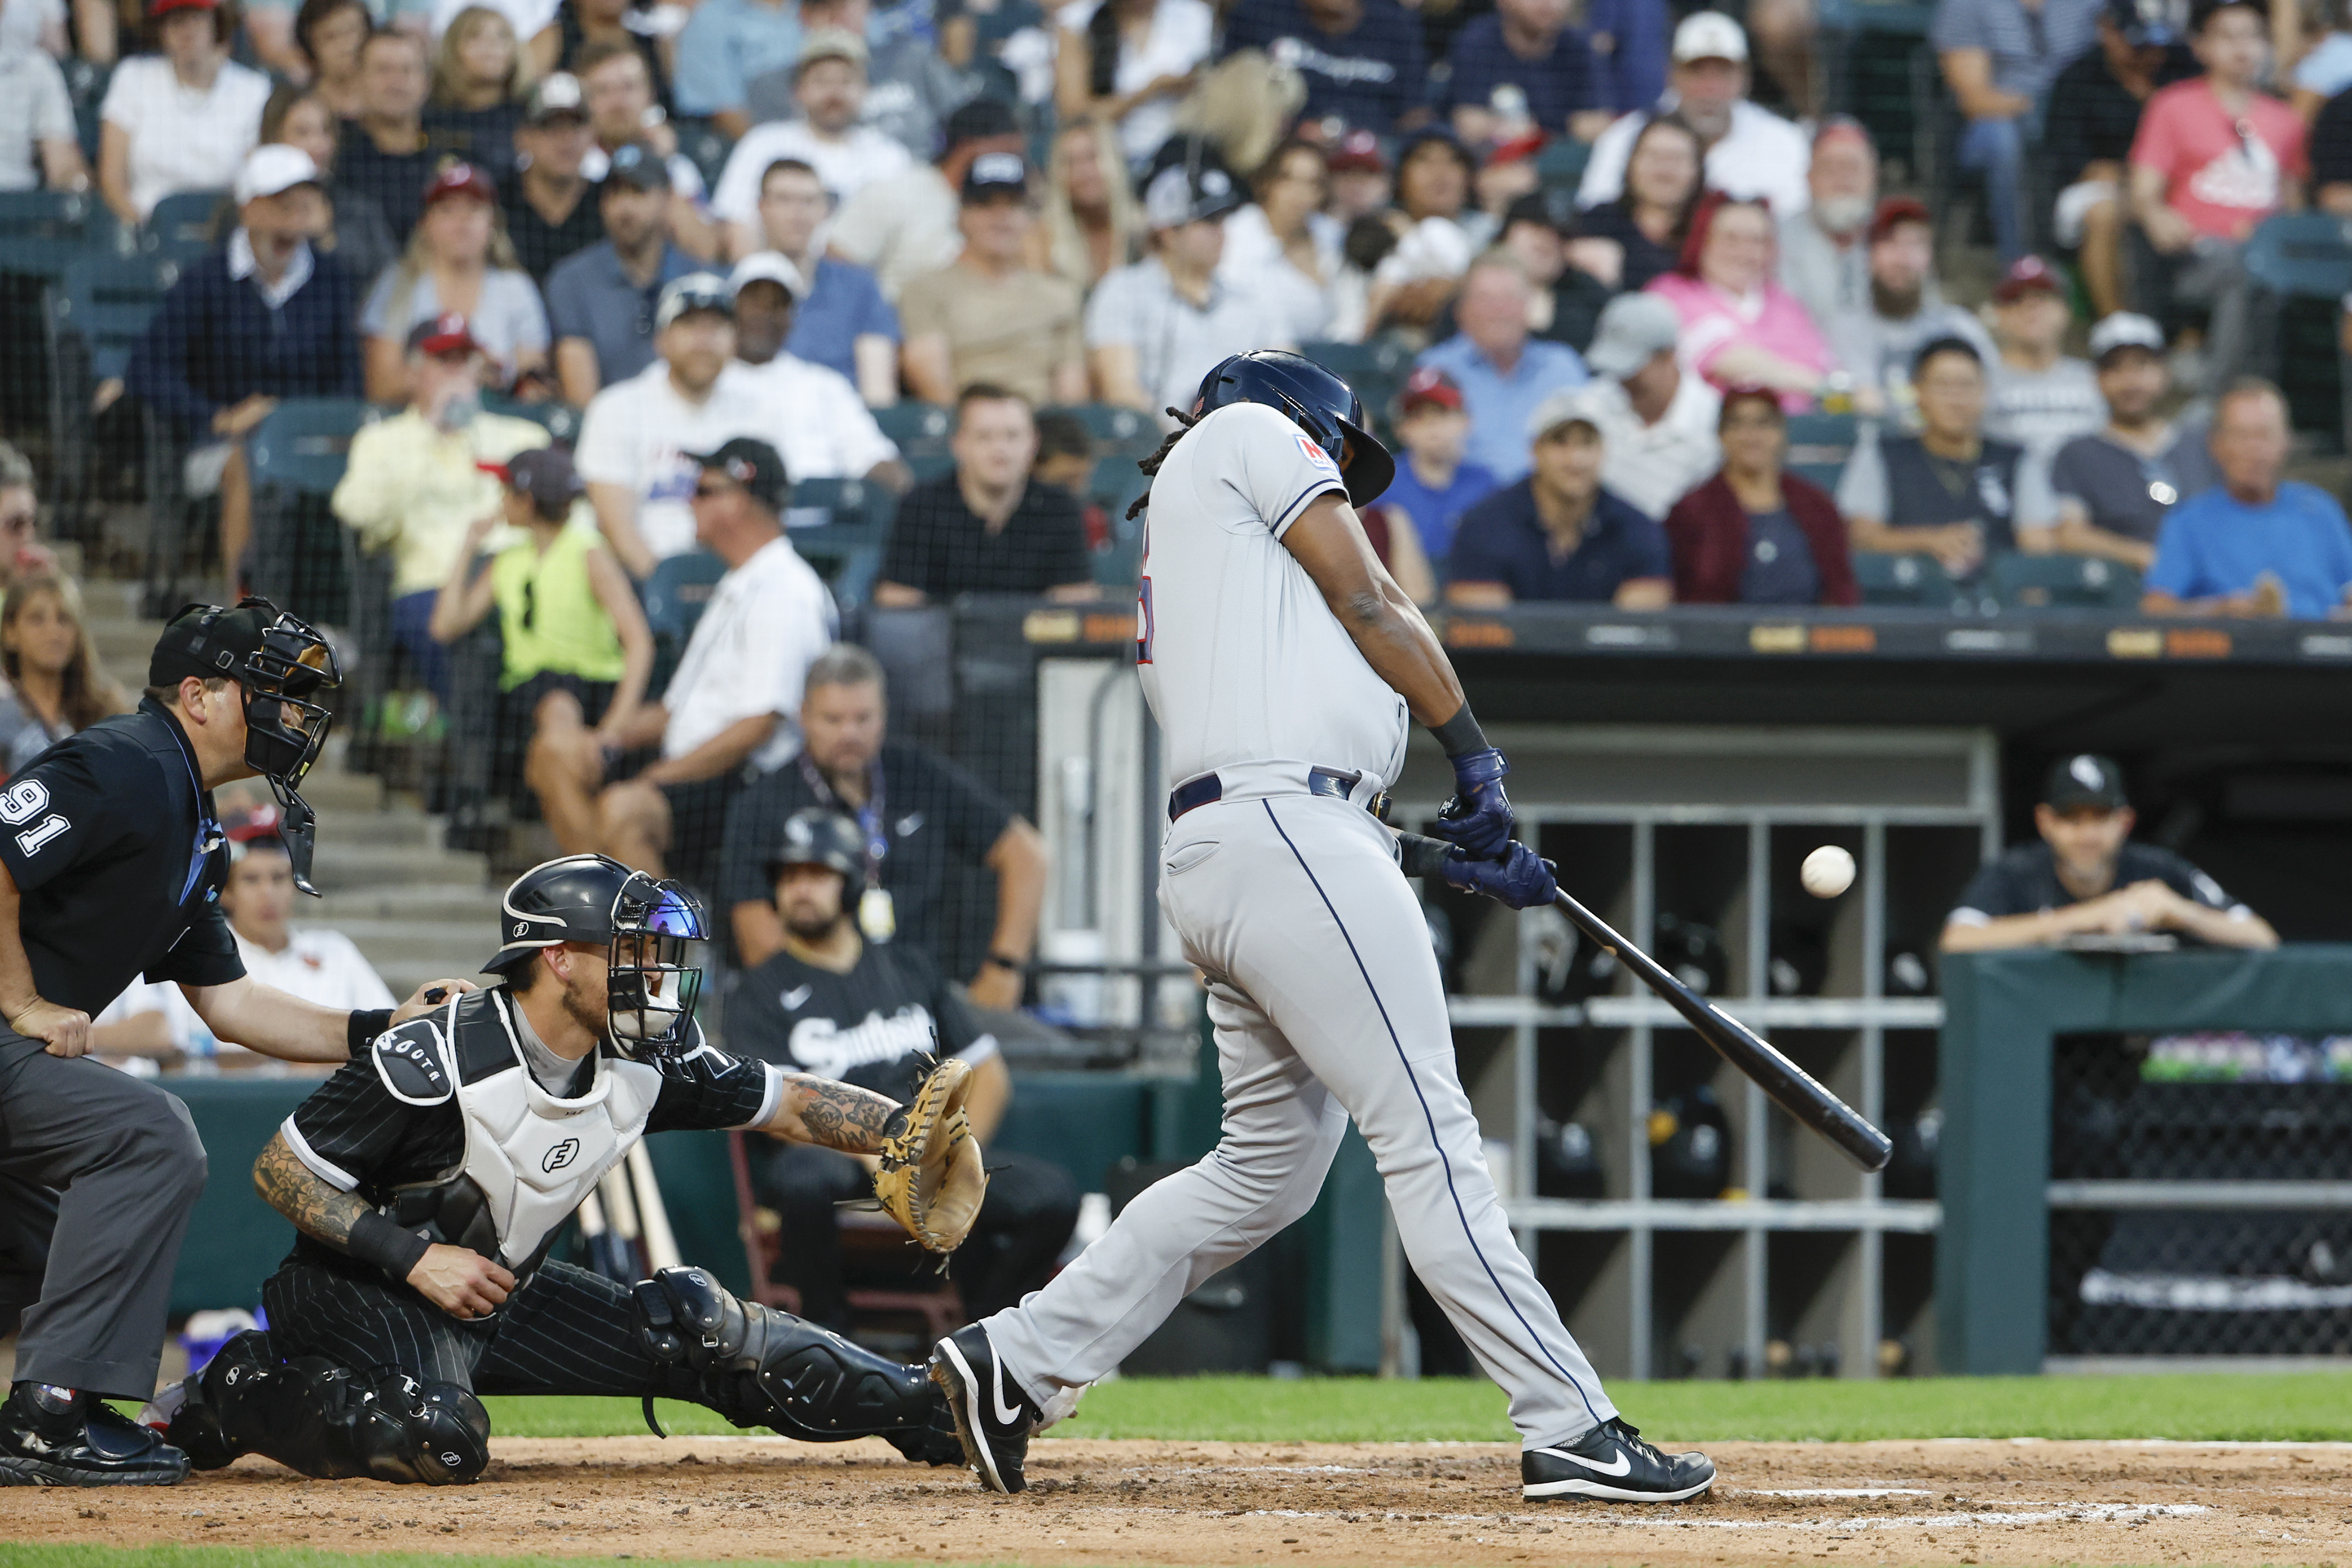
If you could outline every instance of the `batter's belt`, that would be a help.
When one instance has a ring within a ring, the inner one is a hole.
[[[1309,795],[1338,799],[1359,805],[1385,821],[1389,801],[1386,792],[1375,789],[1359,798],[1359,792],[1366,787],[1363,775],[1359,772],[1310,766],[1300,785],[1293,764],[1289,769],[1276,765],[1249,767],[1230,784],[1221,773],[1212,773],[1181,784],[1171,792],[1167,813],[1171,823],[1195,808],[1226,798],[1229,793],[1252,797],[1303,792]]]

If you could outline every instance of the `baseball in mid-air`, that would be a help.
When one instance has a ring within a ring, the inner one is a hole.
[[[1856,867],[1853,855],[1843,847],[1832,845],[1816,847],[1803,860],[1801,874],[1801,884],[1808,893],[1822,899],[1835,898],[1847,890],[1853,881]]]

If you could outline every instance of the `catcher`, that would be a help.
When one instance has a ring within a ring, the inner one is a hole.
[[[646,1132],[668,1129],[754,1128],[855,1153],[877,1154],[887,1206],[935,1250],[951,1250],[968,1228],[986,1185],[961,1108],[969,1068],[942,1063],[907,1108],[863,1089],[725,1055],[705,1043],[692,1016],[702,973],[686,961],[705,932],[700,910],[682,889],[595,855],[546,862],[517,879],[503,900],[504,946],[484,968],[505,979],[382,1035],[289,1115],[255,1164],[256,1187],[298,1227],[295,1247],[261,1292],[270,1328],[233,1339],[203,1371],[160,1394],[142,1417],[206,1469],[257,1451],[310,1476],[447,1484],[474,1480],[488,1464],[488,1418],[478,1394],[637,1394],[694,1400],[744,1426],[820,1442],[881,1435],[916,1461],[961,1463],[951,1419],[922,1367],[896,1363],[793,1316],[736,1299],[702,1268],[667,1268],[631,1287],[544,1258],[562,1222]]]

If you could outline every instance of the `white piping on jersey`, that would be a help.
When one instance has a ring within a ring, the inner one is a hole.
[[[356,1178],[318,1154],[308,1142],[297,1125],[294,1115],[290,1113],[278,1129],[289,1149],[309,1170],[338,1190],[348,1193],[355,1191],[359,1184]]]

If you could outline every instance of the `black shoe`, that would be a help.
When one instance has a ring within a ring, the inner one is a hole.
[[[1706,1456],[1696,1451],[1669,1457],[1641,1438],[1637,1428],[1613,1417],[1573,1445],[1524,1450],[1522,1456],[1523,1496],[1528,1500],[1578,1498],[1641,1502],[1673,1502],[1685,1500],[1706,1490],[1715,1479],[1715,1467]]]
[[[178,1482],[189,1472],[188,1458],[156,1434],[120,1415],[94,1395],[20,1381],[0,1408],[0,1485],[167,1485]]]
[[[1015,1382],[1010,1387],[982,1325],[973,1322],[938,1342],[929,1361],[930,1377],[943,1390],[954,1418],[966,1460],[989,1489],[1004,1493],[1018,1493],[1026,1487],[1023,1468],[1028,1442],[1041,1414]]]

